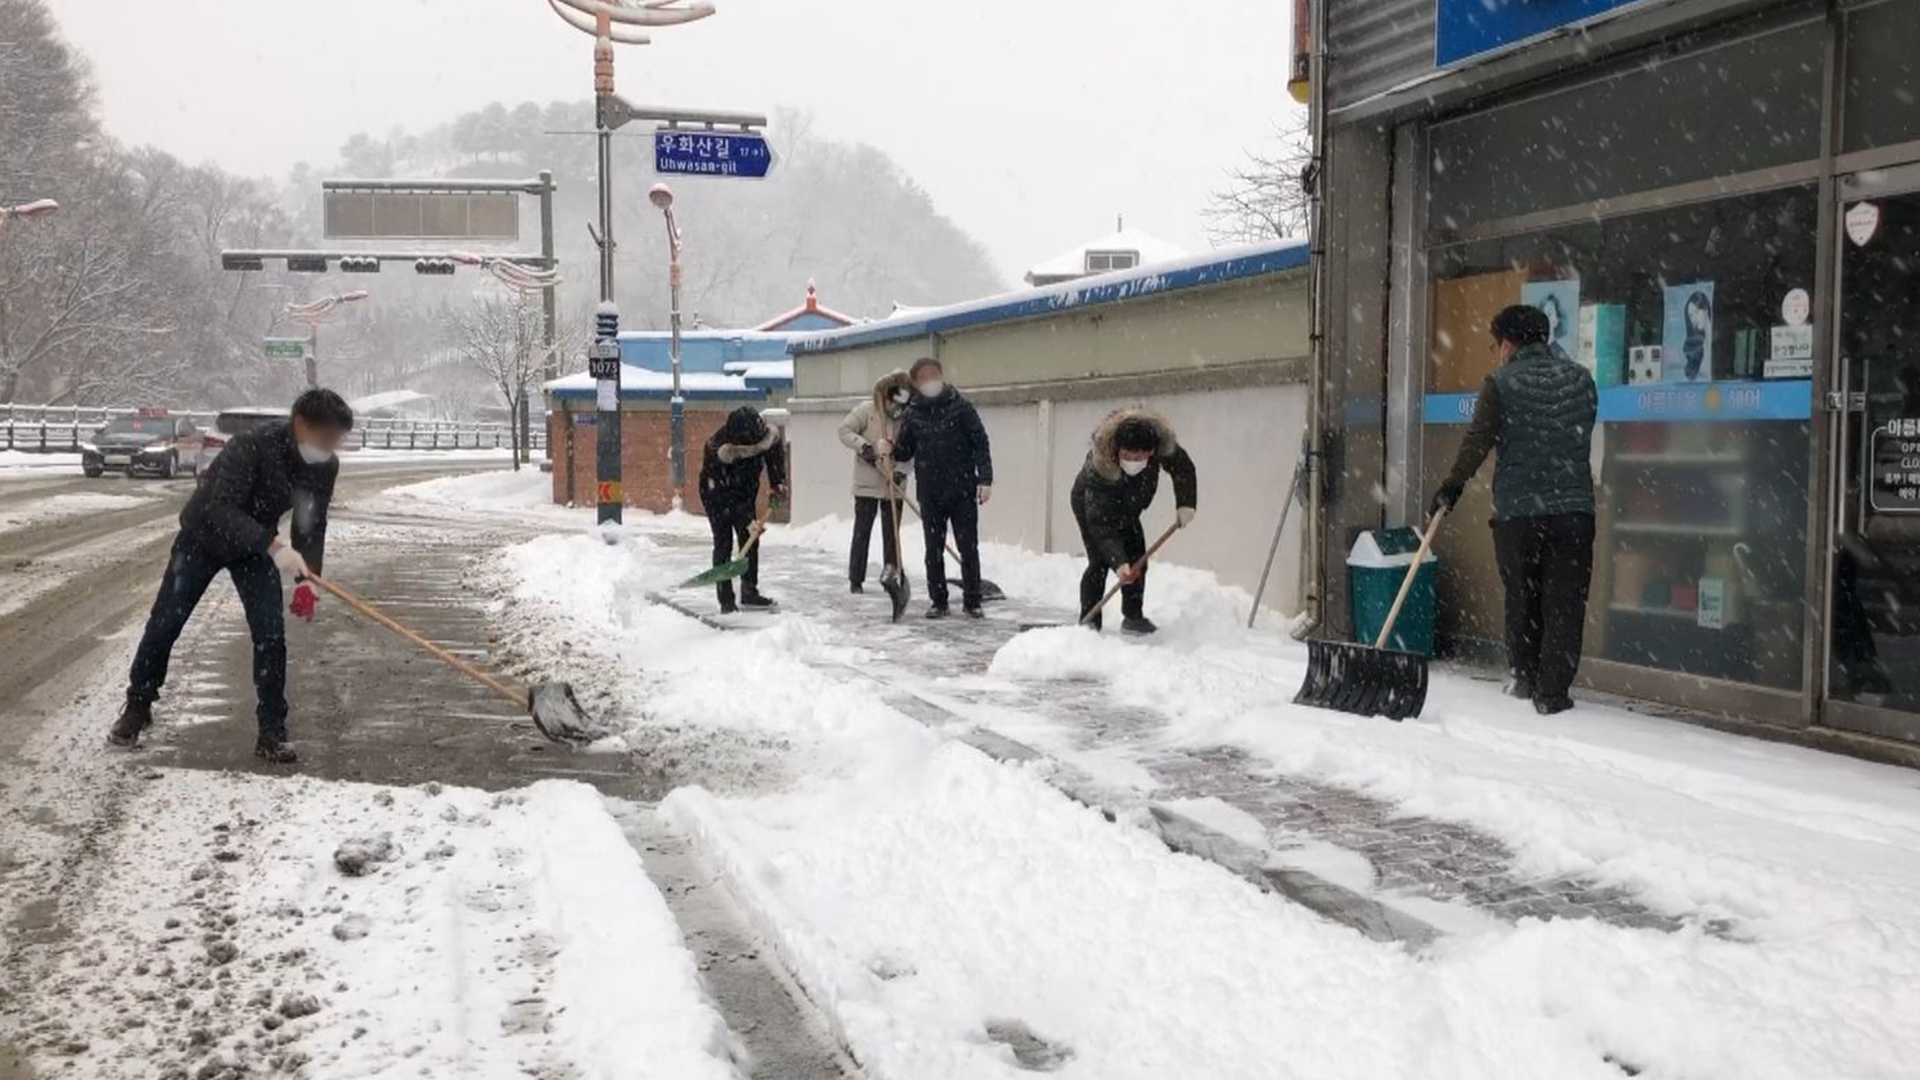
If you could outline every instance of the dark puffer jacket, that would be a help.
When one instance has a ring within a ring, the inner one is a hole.
[[[1469,430],[1446,484],[1457,490],[1464,487],[1492,450],[1498,450],[1494,479],[1494,520],[1595,512],[1590,456],[1591,440],[1597,412],[1597,393],[1592,377],[1584,368],[1544,343],[1525,346],[1482,382]]]
[[[972,498],[978,486],[989,486],[994,482],[988,435],[974,405],[949,385],[938,397],[917,399],[909,406],[895,439],[894,460],[913,463],[921,502],[941,506],[961,498]]]
[[[337,457],[314,467],[300,457],[289,422],[275,422],[234,437],[220,453],[179,516],[183,535],[224,566],[266,551],[275,537],[280,519],[291,510],[290,542],[315,573],[322,573],[328,511],[339,468]]]
[[[700,480],[702,505],[710,518],[753,519],[757,507],[763,463],[770,485],[777,491],[786,485],[785,447],[778,428],[770,427],[755,409],[743,406],[733,412],[722,427],[705,444]]]
[[[1112,567],[1124,566],[1129,562],[1123,540],[1141,514],[1149,508],[1157,493],[1163,469],[1173,477],[1176,507],[1197,507],[1197,470],[1186,450],[1178,444],[1174,429],[1161,415],[1143,408],[1133,407],[1114,411],[1096,428],[1089,452],[1073,486],[1070,498],[1073,512],[1096,556]],[[1143,471],[1128,477],[1120,467],[1116,437],[1123,423],[1135,419],[1148,421],[1158,433],[1159,445]]]

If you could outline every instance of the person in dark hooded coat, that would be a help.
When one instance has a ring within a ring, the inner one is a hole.
[[[978,538],[979,508],[990,500],[993,475],[989,438],[975,406],[945,381],[941,362],[929,357],[914,361],[909,372],[916,394],[899,425],[892,460],[913,463],[923,525],[930,619],[945,618],[949,612],[949,594],[944,551],[949,525],[961,563],[963,604],[967,616],[982,617],[982,587]]]
[[[753,534],[757,515],[761,472],[764,467],[771,492],[782,497],[786,491],[785,445],[778,427],[769,424],[755,409],[743,406],[731,413],[720,429],[706,442],[700,476],[700,494],[713,536],[713,558],[716,566],[731,560],[737,547],[746,545]],[[758,590],[759,544],[748,553],[748,568],[741,578],[739,606],[768,609],[773,603]],[[737,611],[733,582],[724,580],[715,586],[722,614]]]
[[[1197,509],[1197,473],[1193,461],[1178,441],[1171,425],[1161,415],[1136,406],[1114,411],[1094,430],[1091,449],[1071,491],[1071,505],[1089,561],[1080,584],[1080,613],[1090,611],[1104,596],[1108,572],[1117,573],[1122,583],[1123,631],[1146,635],[1158,629],[1144,614],[1145,568],[1133,569],[1146,553],[1147,543],[1140,517],[1154,501],[1163,469],[1173,477],[1177,524],[1183,528],[1192,521]],[[1097,630],[1103,620],[1096,614],[1088,623]]]

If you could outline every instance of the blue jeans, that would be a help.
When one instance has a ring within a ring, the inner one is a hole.
[[[280,574],[269,555],[260,551],[224,567],[182,534],[176,540],[130,671],[128,698],[150,704],[157,698],[167,674],[171,651],[208,586],[223,568],[230,574],[243,605],[253,645],[253,673],[260,736],[283,742],[287,738],[286,645]]]

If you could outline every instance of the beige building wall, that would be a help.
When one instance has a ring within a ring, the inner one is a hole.
[[[794,522],[852,516],[851,455],[837,440],[837,424],[880,375],[926,354],[941,357],[949,378],[978,405],[994,447],[995,496],[982,515],[982,538],[1040,552],[1083,553],[1068,497],[1096,425],[1115,408],[1143,403],[1167,416],[1199,468],[1201,512],[1192,530],[1171,544],[1164,561],[1211,571],[1224,583],[1252,590],[1257,582],[1307,422],[1305,276],[1290,273],[1134,301],[1109,304],[952,333],[799,357],[793,409]],[[1296,507],[1265,602],[1278,612],[1298,610],[1299,511]],[[1173,521],[1172,483],[1167,480],[1144,521],[1151,534]]]

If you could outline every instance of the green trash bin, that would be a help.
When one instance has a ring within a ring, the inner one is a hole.
[[[1353,545],[1347,561],[1355,641],[1371,646],[1375,642],[1420,545],[1421,535],[1414,528],[1404,527],[1362,533]],[[1437,558],[1430,549],[1417,574],[1386,647],[1431,657],[1435,646]]]

